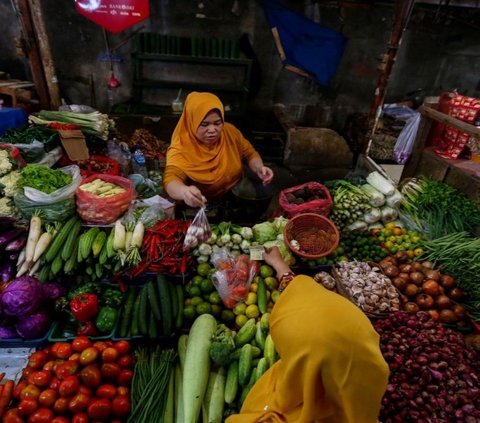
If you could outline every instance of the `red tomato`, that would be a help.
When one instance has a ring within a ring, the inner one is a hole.
[[[51,350],[52,355],[57,358],[62,359],[67,359],[73,352],[72,346],[70,343],[66,342],[57,342],[52,345]]]
[[[117,359],[117,364],[118,364],[123,368],[129,368],[133,367],[133,358],[130,354],[126,354],[121,356]]]
[[[56,375],[58,379],[63,380],[67,377],[76,374],[78,370],[79,364],[75,361],[69,360],[56,367],[55,371],[55,375]]]
[[[80,357],[80,353],[78,352],[74,353],[68,358],[68,361],[74,361],[79,362]]]
[[[112,399],[117,395],[117,389],[114,385],[108,384],[102,384],[97,388],[96,392],[96,396],[100,398],[106,398],[111,400]]]
[[[29,358],[28,361],[28,366],[33,368],[36,369],[41,369],[47,361],[48,359],[48,354],[44,351],[40,350],[42,351],[37,351],[33,353],[32,354]]]
[[[75,413],[79,413],[83,411],[88,407],[90,400],[90,396],[87,395],[82,393],[79,393],[73,397],[69,402],[68,407],[71,412],[75,414]]]
[[[18,399],[20,398],[20,395],[22,391],[28,384],[29,383],[25,380],[20,380],[15,386],[12,394],[13,398]]]
[[[105,349],[110,346],[106,341],[97,341],[93,343],[93,347],[95,347],[100,353]]]
[[[100,370],[97,365],[88,365],[82,369],[79,374],[80,380],[88,387],[93,387],[98,386],[101,382],[102,376]]]
[[[82,393],[86,395],[91,397],[92,396],[94,391],[90,388],[86,386],[82,385],[80,385],[78,393]]]
[[[58,377],[55,376],[50,380],[49,387],[50,388],[54,390],[58,391],[58,389],[60,385],[61,381]]]
[[[2,423],[24,423],[24,421],[22,417],[21,417],[17,408],[12,408],[8,410],[7,411],[3,417]]]
[[[60,383],[59,390],[59,395],[63,397],[68,397],[74,395],[78,392],[79,386],[79,381],[77,376],[68,376]]]
[[[89,421],[89,417],[84,413],[79,413],[74,415],[71,422],[74,423],[88,423]]]
[[[39,404],[43,406],[48,408],[53,406],[58,397],[58,393],[53,389],[47,389],[40,393],[38,400]]]
[[[26,379],[29,379],[27,378],[37,370],[32,367],[27,367],[23,369],[22,373],[22,377]]]
[[[125,340],[121,340],[114,343],[113,346],[119,353],[121,355],[126,354],[130,349],[130,344],[129,342]]]
[[[52,375],[50,371],[44,370],[39,370],[35,372],[29,377],[29,381],[37,386],[42,387],[47,386],[49,383],[51,379]]]
[[[67,361],[63,359],[56,359],[55,358],[53,367],[52,371],[55,372],[57,368]]]
[[[119,352],[116,349],[112,347],[108,347],[103,350],[101,354],[102,360],[104,363],[115,362],[119,356]]]
[[[32,398],[25,398],[19,402],[18,406],[17,406],[19,414],[23,416],[27,416],[31,414],[35,411],[36,411],[38,407],[38,401]]]
[[[61,416],[57,416],[50,422],[53,423],[70,423],[70,420],[65,417]]]
[[[112,412],[115,416],[119,417],[123,417],[129,414],[130,412],[131,406],[129,397],[125,395],[119,395],[112,400]]]
[[[55,360],[50,360],[46,362],[43,367],[43,370],[53,371],[56,366],[56,364]]]
[[[117,378],[117,381],[118,385],[123,386],[129,386],[133,377],[133,372],[132,370],[122,369],[120,373]]]
[[[115,363],[103,363],[101,367],[101,372],[102,376],[108,379],[116,379],[119,375],[121,371],[121,369],[119,365]]]
[[[28,384],[21,392],[20,395],[20,399],[32,398],[36,400],[37,400],[40,394],[40,389],[36,386],[32,384]]]
[[[112,409],[111,403],[108,399],[102,398],[92,401],[88,407],[87,413],[90,418],[96,420],[104,420],[110,416]]]
[[[28,423],[51,423],[51,422],[54,417],[54,415],[53,411],[47,408],[41,408],[37,410],[32,414],[31,414],[28,420]]]
[[[82,365],[87,365],[92,363],[95,362],[99,354],[99,350],[95,347],[90,347],[88,348],[87,348],[81,352],[79,360]]]
[[[80,352],[87,348],[91,347],[93,344],[91,340],[86,336],[77,336],[72,342],[72,349],[75,351]]]
[[[59,397],[55,402],[53,406],[53,409],[56,414],[63,414],[67,413],[68,409],[68,405],[70,400],[70,398],[65,398]]]
[[[128,387],[120,386],[117,389],[117,394],[120,395],[129,395],[129,389]]]

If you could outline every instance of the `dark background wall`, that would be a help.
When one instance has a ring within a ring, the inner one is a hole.
[[[123,85],[115,91],[115,103],[127,102],[131,98],[133,73],[131,55],[135,47],[132,35],[137,30],[182,36],[237,38],[244,36],[250,43],[259,64],[260,73],[255,73],[258,89],[250,100],[249,113],[258,117],[268,116],[275,102],[297,105],[310,105],[318,112],[313,114],[313,124],[322,122],[341,132],[350,113],[369,111],[377,81],[377,68],[379,56],[385,52],[392,24],[393,2],[360,1],[356,2],[294,1],[286,2],[291,9],[303,14],[306,5],[317,7],[318,23],[347,35],[349,40],[338,70],[328,87],[320,87],[312,80],[298,75],[282,68],[264,12],[260,4],[254,0],[207,0],[201,1],[181,0],[166,0],[150,2],[150,19],[118,34],[105,33],[100,27],[76,13],[73,1],[43,0],[41,4],[62,97],[67,103],[91,105],[103,111],[108,111],[107,82],[110,64],[102,60],[109,49],[121,45],[114,53],[120,62],[114,62],[114,73]],[[438,95],[443,90],[458,89],[462,94],[480,97],[480,9],[457,7],[420,3],[416,5],[401,46],[388,88],[386,102],[393,102],[415,97],[417,101],[427,95]],[[18,56],[15,42],[21,35],[12,0],[0,0],[0,15],[3,21],[0,42],[0,70],[8,72],[12,78],[30,79],[29,70],[25,59]],[[269,126],[269,118],[255,119],[258,131]],[[172,98],[158,93],[158,102],[168,104]],[[203,18],[194,17],[200,12],[207,17]]]

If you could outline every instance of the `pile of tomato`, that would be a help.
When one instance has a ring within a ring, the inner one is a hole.
[[[70,342],[58,342],[34,352],[29,358],[28,363],[13,391],[13,401],[11,407],[4,416],[3,423],[67,423],[108,422],[117,423],[126,421],[130,411],[130,387],[133,374],[134,359],[129,341],[93,341],[85,336],[79,336]]]

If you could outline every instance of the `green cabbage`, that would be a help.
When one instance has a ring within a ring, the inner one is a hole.
[[[276,217],[273,222],[273,224],[278,235],[279,234],[283,234],[284,230],[285,227],[289,220],[289,219],[286,218],[282,216],[278,217]]]
[[[277,235],[277,232],[273,223],[267,221],[255,225],[252,227],[254,239],[261,244],[264,244],[265,242],[275,240]]]
[[[291,251],[283,241],[279,240],[273,240],[275,241],[270,241],[263,243],[264,248],[269,249],[273,247],[273,246],[277,246],[279,249],[282,256],[282,257],[288,266],[293,266],[291,265],[295,264],[295,259]]]

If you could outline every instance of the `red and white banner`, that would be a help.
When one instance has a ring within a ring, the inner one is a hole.
[[[149,0],[75,0],[76,7],[76,11],[87,18],[111,32],[116,33],[124,30],[148,18],[149,14]]]

